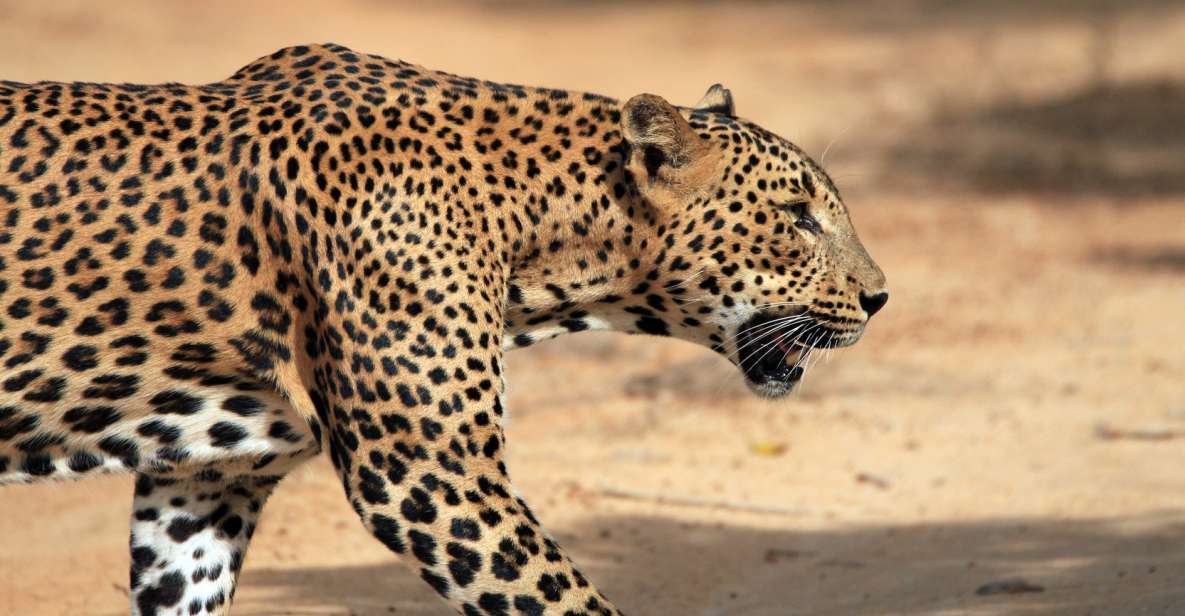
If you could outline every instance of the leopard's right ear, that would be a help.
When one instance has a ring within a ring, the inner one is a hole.
[[[674,189],[692,180],[691,176],[703,165],[699,164],[712,153],[712,148],[696,133],[678,110],[663,98],[652,94],[640,94],[630,99],[624,106],[621,121],[624,137],[631,147],[630,158],[627,162],[627,166],[643,189],[660,184]]]
[[[694,111],[699,111],[715,113],[719,113],[731,116],[736,116],[736,111],[734,101],[730,90],[718,83],[712,85],[694,107]]]

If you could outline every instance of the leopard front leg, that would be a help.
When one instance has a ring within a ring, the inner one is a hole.
[[[489,615],[556,616],[607,616],[621,613],[580,573],[558,545],[546,533],[525,502],[515,495],[503,460],[502,403],[502,361],[499,336],[477,334],[458,325],[430,342],[423,338],[376,361],[387,368],[390,380],[369,381],[356,372],[353,379],[333,378],[313,399],[327,431],[330,455],[341,476],[348,498],[369,532],[419,570],[420,577],[465,616]],[[320,377],[334,373],[322,366]]]
[[[137,477],[131,535],[131,572],[130,589],[133,616],[228,614],[237,577],[263,505],[281,476],[245,476],[227,479],[211,473],[183,478],[158,477],[142,474]]]

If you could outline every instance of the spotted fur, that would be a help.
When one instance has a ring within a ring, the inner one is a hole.
[[[674,107],[655,95],[639,95],[624,104],[601,96],[477,81],[327,45],[288,48],[249,64],[225,81],[202,86],[0,82],[0,483],[128,470],[137,474],[131,545],[131,598],[135,614],[225,614],[260,510],[274,485],[299,462],[326,450],[363,525],[463,615],[606,615],[619,613],[572,564],[512,489],[503,461],[503,352],[562,333],[604,329],[684,338],[710,347],[736,361],[756,392],[782,396],[798,378],[779,368],[800,363],[811,348],[854,343],[885,298],[883,276],[858,242],[836,189],[824,173],[791,143],[734,116],[732,94],[715,85],[699,109]],[[743,340],[767,347],[760,358]]]

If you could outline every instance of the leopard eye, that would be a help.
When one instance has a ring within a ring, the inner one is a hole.
[[[778,207],[795,217],[794,225],[813,234],[818,235],[822,233],[822,228],[819,222],[808,212],[808,204],[805,202],[792,202]]]

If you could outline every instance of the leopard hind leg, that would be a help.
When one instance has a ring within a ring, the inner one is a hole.
[[[166,614],[226,614],[234,594],[235,583],[264,504],[281,477],[275,476],[245,476],[224,480],[209,481],[198,478],[179,479],[141,475],[137,478],[131,534],[131,584],[132,614],[140,616],[160,616]]]
[[[320,451],[314,429],[295,432],[274,430],[276,425],[301,425],[279,398],[271,397],[266,407],[280,409],[275,417],[261,412],[235,424],[239,426],[234,443],[211,443],[207,435],[218,435],[217,424],[192,431],[196,438],[179,445],[188,453],[177,464],[145,464],[137,476],[131,525],[131,559],[130,590],[133,616],[161,616],[226,615],[229,611],[238,575],[267,497],[290,470]]]

